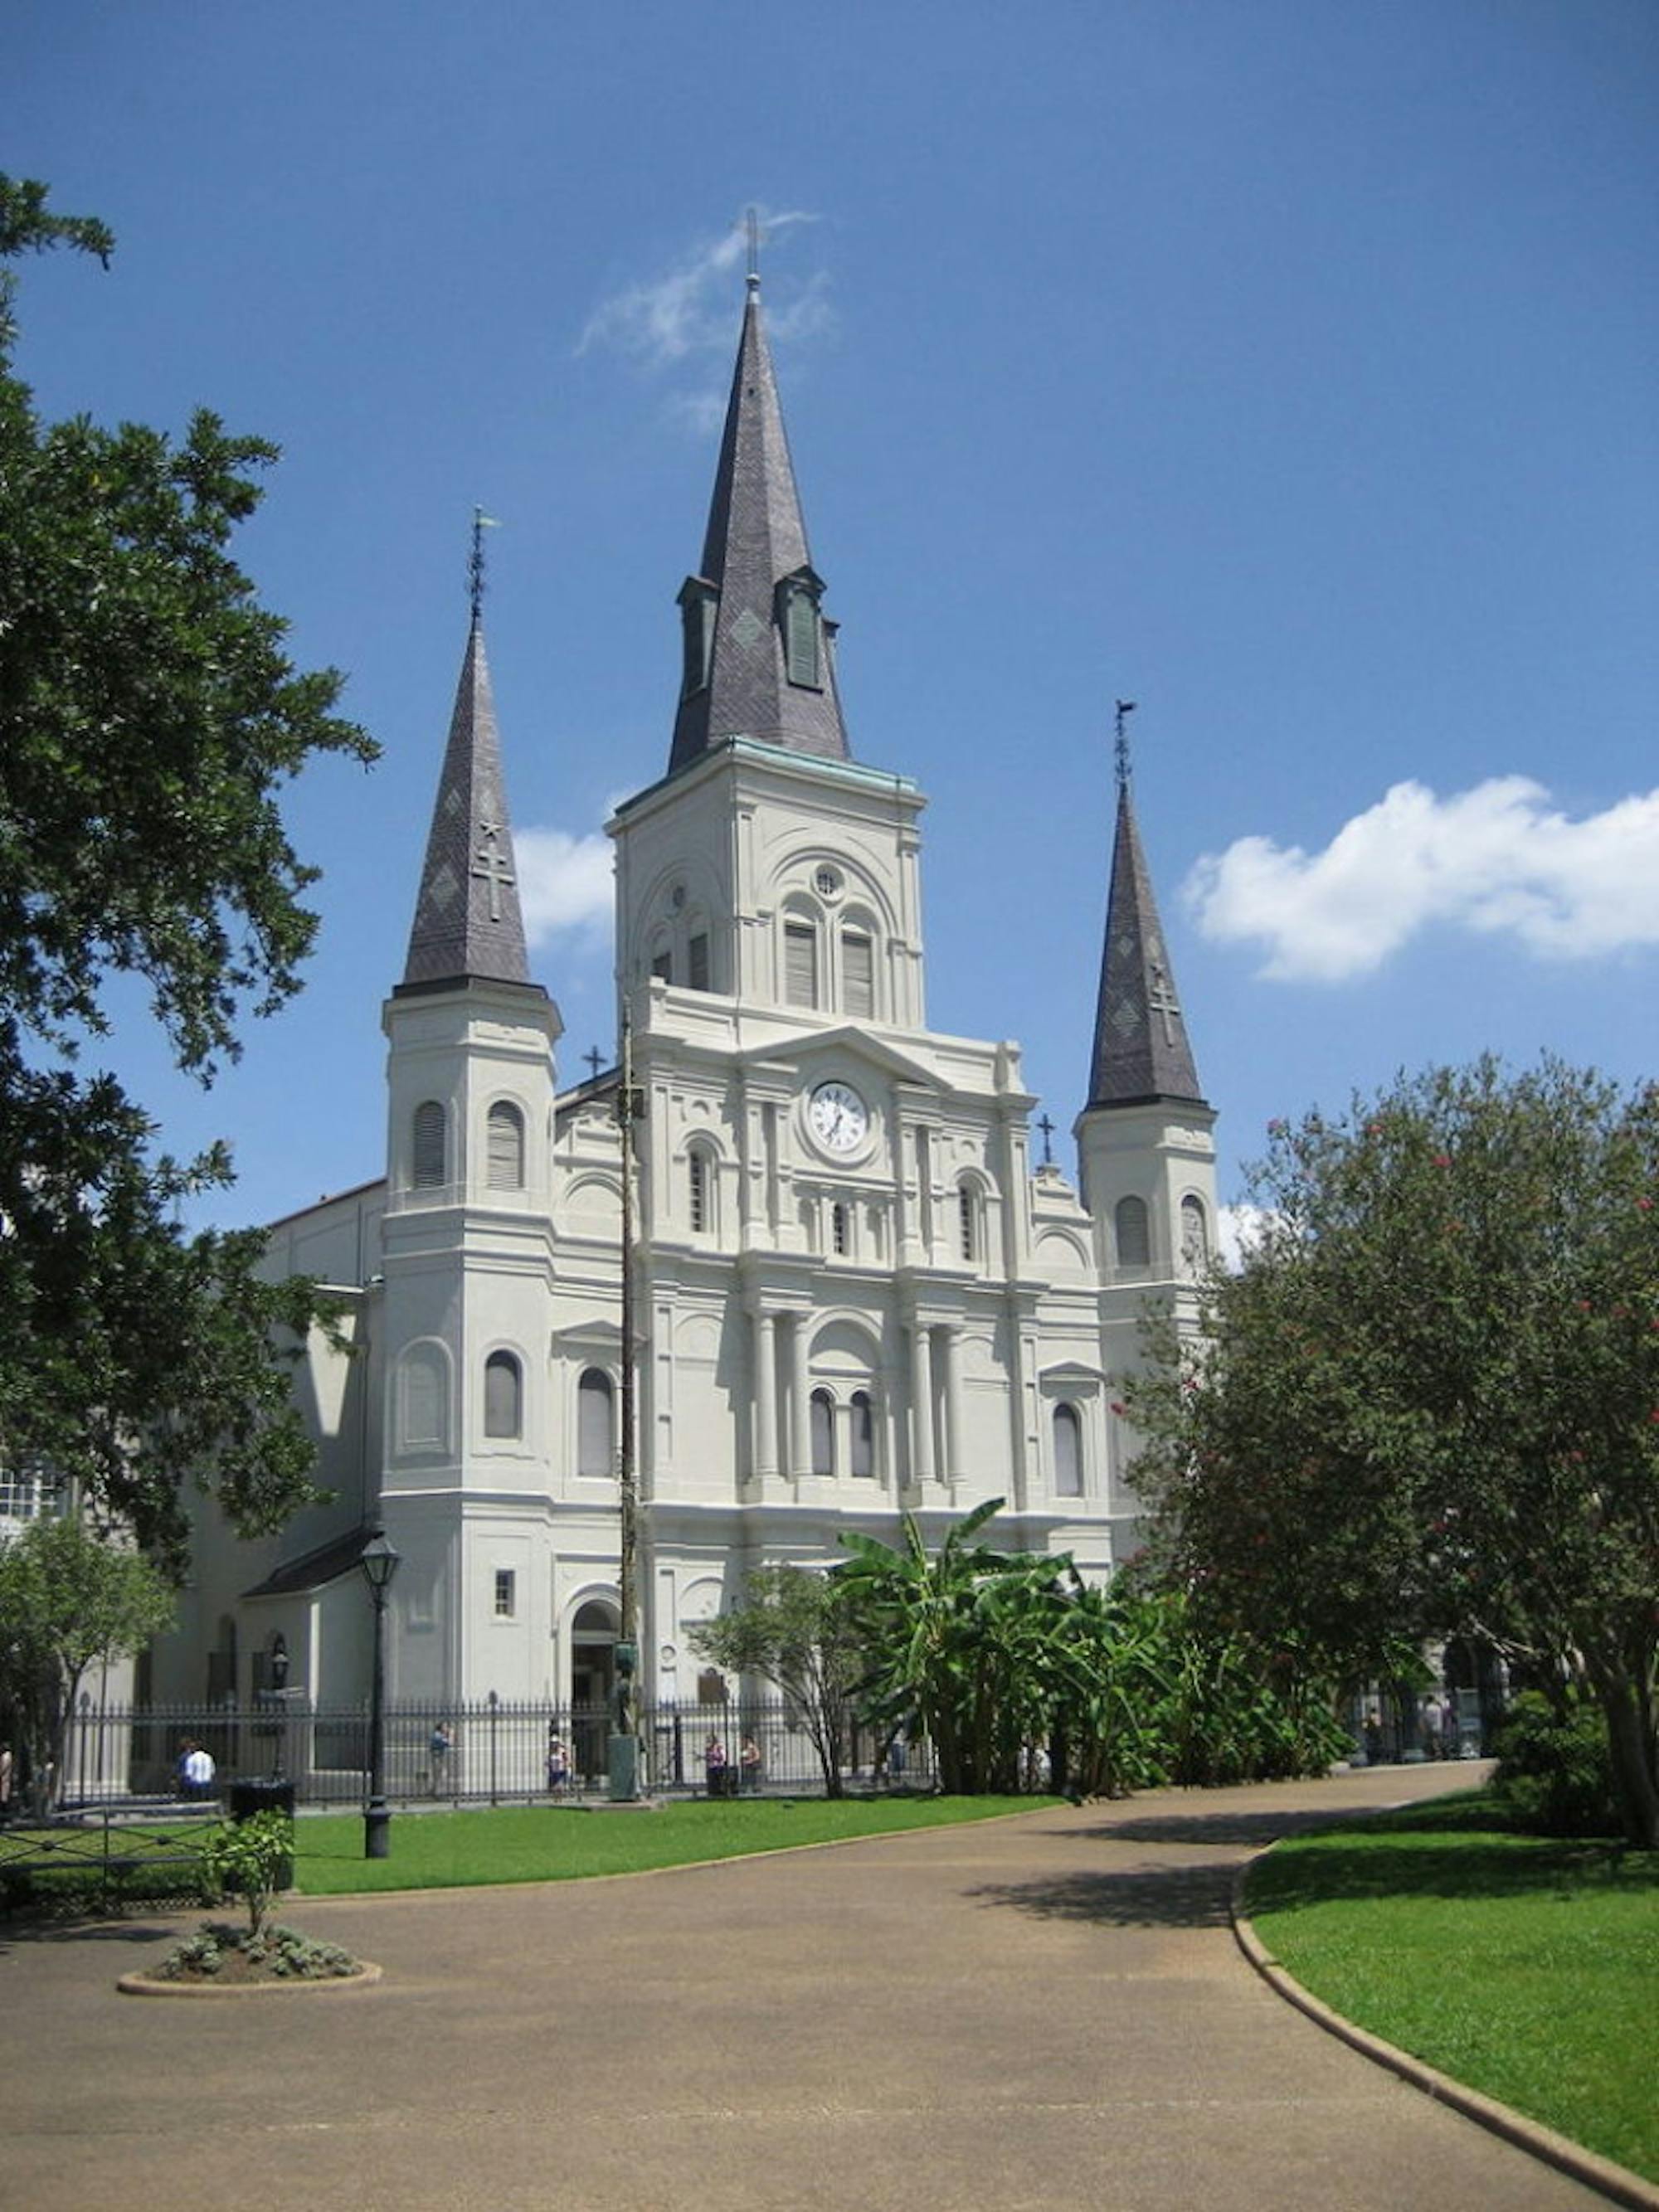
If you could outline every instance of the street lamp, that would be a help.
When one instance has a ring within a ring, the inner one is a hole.
[[[385,1618],[389,1588],[401,1559],[381,1528],[374,1528],[360,1556],[359,1564],[370,1590],[374,1607],[374,1652],[371,1698],[369,1798],[365,1815],[364,1856],[372,1860],[388,1856],[390,1815],[384,1795],[385,1735]]]

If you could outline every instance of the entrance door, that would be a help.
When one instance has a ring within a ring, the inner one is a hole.
[[[619,1625],[615,1609],[604,1601],[589,1601],[578,1610],[572,1628],[572,1751],[577,1773],[590,1781],[604,1778],[608,1771],[608,1738],[612,1726],[611,1703],[615,1685],[615,1650]]]

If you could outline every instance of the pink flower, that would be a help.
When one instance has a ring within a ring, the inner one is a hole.
[[[1650,1196],[1641,1196],[1635,1201],[1638,1210],[1646,1211],[1652,1210],[1654,1201]]]
[[[1450,1168],[1452,1162],[1449,1155],[1443,1152],[1433,1156],[1433,1164],[1440,1168]]]
[[[1122,1417],[1127,1415],[1127,1409],[1126,1404],[1121,1401],[1114,1401],[1111,1404],[1110,1410],[1114,1415]]]

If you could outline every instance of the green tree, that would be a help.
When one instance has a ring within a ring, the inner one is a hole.
[[[317,926],[301,896],[314,877],[290,847],[277,803],[283,786],[316,753],[374,757],[364,733],[332,714],[339,676],[297,672],[283,650],[285,624],[262,606],[227,550],[234,528],[255,510],[275,448],[198,411],[181,441],[139,425],[41,421],[14,368],[15,274],[0,266],[0,1460],[50,1465],[179,1570],[186,1536],[180,1486],[206,1467],[232,1519],[246,1532],[277,1526],[308,1493],[309,1450],[270,1345],[303,1331],[318,1314],[308,1286],[260,1284],[257,1237],[183,1234],[174,1217],[185,1195],[230,1178],[222,1146],[182,1164],[156,1154],[153,1124],[111,1075],[82,1071],[86,1048],[108,1033],[107,978],[137,977],[179,1065],[206,1083],[235,1051],[238,1017],[271,1012],[292,994]],[[50,212],[44,186],[0,176],[0,264],[61,244],[106,258],[112,241],[100,223]]]
[[[763,1678],[781,1691],[812,1743],[830,1797],[842,1797],[852,1694],[860,1671],[861,1649],[851,1627],[844,1594],[832,1577],[785,1565],[758,1571],[749,1577],[744,1603],[691,1631],[692,1648],[729,1672]]]
[[[82,1677],[91,1665],[133,1654],[173,1623],[173,1599],[167,1582],[141,1554],[105,1540],[78,1516],[37,1520],[0,1547],[0,1704],[14,1711],[27,1755],[34,1810],[44,1815],[62,1790],[65,1734]]]
[[[998,1498],[981,1504],[949,1530],[937,1554],[930,1554],[915,1516],[903,1516],[903,1545],[895,1548],[857,1532],[842,1537],[851,1557],[833,1571],[845,1595],[852,1626],[869,1654],[861,1692],[880,1726],[919,1723],[933,1745],[941,1788],[951,1792],[1014,1791],[1023,1786],[1022,1752],[1045,1739],[1071,1659],[1063,1632],[1067,1598],[1078,1584],[1070,1558],[1001,1553],[974,1540],[1004,1503]]]
[[[1314,1663],[1352,1674],[1389,1669],[1401,1638],[1470,1633],[1561,1680],[1582,1680],[1601,1705],[1632,1840],[1659,1844],[1654,1668],[1659,1640],[1659,1089],[1632,1093],[1552,1060],[1516,1076],[1490,1060],[1406,1079],[1342,1117],[1278,1125],[1253,1183],[1265,1226],[1238,1273],[1207,1284],[1200,1341],[1182,1340],[1167,1320],[1148,1322],[1148,1370],[1125,1386],[1129,1411],[1145,1441],[1133,1477],[1158,1513],[1159,1543],[1212,1621],[1304,1637]]]

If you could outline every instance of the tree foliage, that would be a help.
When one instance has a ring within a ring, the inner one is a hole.
[[[35,1810],[46,1813],[62,1784],[65,1732],[82,1677],[91,1666],[131,1654],[173,1624],[173,1600],[166,1581],[142,1555],[106,1541],[78,1516],[39,1519],[0,1547],[0,1705],[15,1713],[27,1754]]]
[[[1198,1340],[1149,1322],[1150,1366],[1125,1392],[1145,1445],[1132,1474],[1158,1510],[1164,1552],[1215,1621],[1303,1636],[1320,1662],[1358,1675],[1389,1668],[1401,1638],[1472,1633],[1555,1677],[1584,1680],[1605,1712],[1632,1837],[1659,1843],[1654,1665],[1659,1638],[1659,1090],[1632,1094],[1552,1060],[1516,1076],[1489,1060],[1406,1079],[1340,1119],[1277,1125],[1253,1187],[1265,1224],[1238,1273],[1210,1281]]]
[[[151,1121],[110,1074],[82,1072],[85,1049],[109,1031],[108,979],[137,977],[179,1066],[206,1082],[236,1050],[239,1017],[270,1012],[294,993],[317,925],[302,896],[315,874],[293,851],[279,810],[282,788],[314,754],[374,757],[364,733],[333,714],[339,676],[297,672],[283,651],[285,624],[264,607],[228,550],[234,528],[254,512],[275,448],[198,410],[181,441],[140,425],[42,422],[14,367],[15,276],[0,270],[0,1455],[14,1465],[49,1462],[179,1567],[185,1532],[179,1481],[213,1451],[218,1490],[234,1522],[248,1531],[276,1526],[307,1494],[307,1446],[267,1349],[274,1332],[304,1328],[315,1304],[303,1290],[257,1281],[258,1239],[183,1234],[174,1216],[184,1195],[230,1177],[222,1146],[185,1164],[156,1155]],[[51,213],[42,185],[0,177],[0,260],[64,244],[106,259],[112,242],[101,223]]]
[[[732,1673],[761,1677],[779,1689],[796,1713],[817,1755],[828,1796],[842,1796],[851,1699],[861,1668],[861,1650],[851,1626],[844,1595],[832,1577],[791,1565],[768,1567],[750,1576],[744,1603],[691,1631],[692,1649]]]

